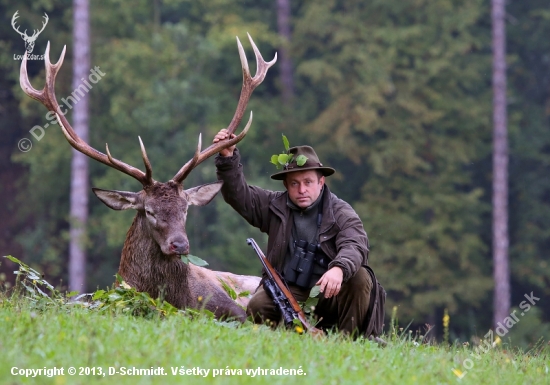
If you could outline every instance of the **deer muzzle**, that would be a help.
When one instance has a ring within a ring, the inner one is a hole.
[[[169,243],[169,253],[167,254],[178,255],[185,255],[189,254],[189,243],[187,240],[183,239],[176,239],[174,240],[170,240]]]

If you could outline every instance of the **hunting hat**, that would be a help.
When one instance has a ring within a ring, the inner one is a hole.
[[[297,147],[292,147],[288,150],[288,154],[293,156],[290,163],[283,166],[283,170],[272,175],[271,174],[271,179],[278,180],[284,180],[286,175],[286,174],[297,171],[318,170],[325,176],[330,176],[336,171],[332,168],[323,166],[313,148],[309,146],[295,146]],[[297,164],[298,157],[302,155],[308,159],[301,166]]]

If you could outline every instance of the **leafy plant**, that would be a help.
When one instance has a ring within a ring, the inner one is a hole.
[[[19,265],[19,269],[13,273],[17,276],[14,293],[22,293],[26,299],[27,298],[34,307],[43,309],[49,307],[63,304],[67,302],[69,298],[76,296],[78,292],[71,292],[63,294],[52,285],[44,279],[43,275],[18,259],[10,255],[4,257]]]
[[[285,150],[284,153],[272,155],[270,162],[275,165],[278,170],[288,165],[293,162],[294,158],[294,154],[289,154],[290,146],[287,138],[283,133],[282,138]],[[306,162],[308,158],[303,155],[299,155],[296,159],[296,164],[299,166],[303,166]]]
[[[151,298],[148,293],[138,291],[126,283],[120,275],[116,274],[116,283],[110,290],[98,290],[93,293],[79,294],[75,291],[64,294],[44,279],[43,275],[18,259],[12,256],[4,257],[19,265],[19,269],[13,273],[17,275],[17,280],[14,289],[14,294],[22,293],[30,302],[33,309],[44,310],[48,308],[70,308],[76,306],[102,312],[119,312],[149,319],[159,316],[163,317],[180,313],[187,314],[187,312],[179,310],[169,303],[165,301],[162,295],[157,299]]]
[[[303,304],[301,304],[302,308],[305,314],[312,315],[314,310],[318,303],[319,299],[320,291],[320,287],[316,285],[311,290],[309,296]]]
[[[120,312],[149,319],[160,316],[163,317],[179,313],[179,310],[169,303],[164,300],[162,294],[159,299],[152,299],[149,294],[145,292],[139,292],[126,283],[119,274],[116,274],[116,286],[109,290],[98,290],[92,294],[91,298],[93,302],[87,306],[90,309],[95,309],[101,311]]]

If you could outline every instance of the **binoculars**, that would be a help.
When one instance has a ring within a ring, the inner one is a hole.
[[[284,270],[284,278],[289,283],[295,284],[300,287],[309,288],[313,287],[328,268],[328,259],[322,252],[319,244],[308,243],[307,241],[301,240],[295,241],[294,254]]]

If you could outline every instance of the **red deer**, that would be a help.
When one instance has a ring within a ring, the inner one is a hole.
[[[167,182],[163,183],[153,180],[152,168],[140,137],[141,152],[145,168],[145,172],[112,157],[106,145],[106,155],[91,147],[77,135],[60,109],[55,96],[55,78],[62,64],[66,47],[55,65],[49,61],[49,41],[44,56],[46,70],[46,80],[44,88],[40,91],[33,88],[28,78],[25,55],[21,65],[20,84],[26,94],[41,103],[54,114],[68,142],[78,151],[139,181],[144,188],[138,192],[130,192],[93,189],[96,196],[111,209],[117,210],[136,209],[137,213],[128,232],[123,248],[118,272],[125,281],[137,290],[146,292],[155,298],[162,292],[166,301],[179,308],[205,308],[213,312],[216,317],[231,317],[243,321],[247,318],[244,310],[232,300],[223,288],[219,278],[223,278],[227,283],[237,286],[240,291],[253,290],[259,285],[259,277],[240,276],[229,273],[217,272],[183,262],[179,256],[189,254],[189,243],[186,231],[186,218],[189,205],[201,206],[210,202],[221,188],[220,181],[184,190],[181,184],[195,167],[211,156],[243,139],[251,125],[252,113],[246,126],[241,133],[232,139],[216,143],[201,151],[201,136],[194,156]],[[256,75],[251,77],[245,53],[238,38],[237,42],[243,73],[243,84],[237,108],[228,128],[232,134],[241,122],[248,101],[253,91],[264,79],[268,70],[277,60],[276,54],[271,62],[265,62],[249,34],[250,41],[255,52],[257,67]]]

